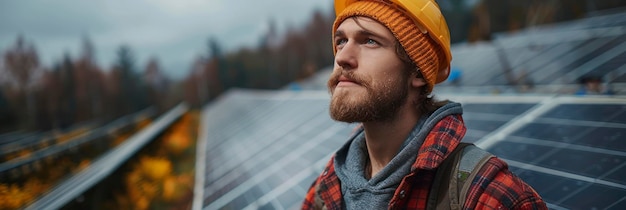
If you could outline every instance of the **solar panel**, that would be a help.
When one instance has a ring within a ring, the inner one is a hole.
[[[591,58],[591,56],[597,54],[589,54],[601,46],[605,45],[611,40],[608,38],[602,37],[600,38],[592,38],[584,41],[579,44],[577,43],[564,43],[561,45],[577,45],[574,47],[566,49],[569,50],[563,53],[565,54],[554,54],[560,59],[552,59],[546,60],[546,65],[538,66],[532,75],[533,78],[537,78],[537,82],[540,84],[548,84],[554,82],[555,78],[559,78],[570,69]],[[587,55],[587,59],[583,58]],[[534,63],[533,61],[528,63]]]
[[[535,85],[567,85],[578,84],[579,79],[586,76],[606,76],[606,82],[624,82],[626,77],[626,67],[623,62],[626,55],[626,32],[620,24],[625,22],[619,18],[626,17],[626,12],[621,11],[621,13],[611,14],[574,21],[529,29],[519,32],[498,34],[492,42],[453,44],[452,49],[453,58],[452,66],[462,71],[461,85],[466,86],[499,86],[510,85],[524,74]]]
[[[553,118],[560,119],[577,120],[596,121],[605,122],[626,123],[626,118],[624,118],[626,111],[626,107],[622,104],[562,104],[555,108],[554,107],[554,111],[545,114],[540,118]]]
[[[487,138],[479,140],[477,144],[508,162],[514,172],[536,189],[538,193],[543,196],[553,209],[569,209],[573,208],[594,209],[602,209],[609,208],[622,209],[626,207],[623,200],[626,196],[626,163],[626,144],[623,140],[626,134],[626,124],[623,117],[626,111],[626,99],[559,97],[539,104],[518,120],[495,132],[490,136],[500,136],[496,138]],[[596,193],[612,193],[611,196],[598,197]]]
[[[207,120],[207,146],[205,158],[207,170],[204,175],[206,180],[203,189],[203,206],[212,209],[226,208],[243,209],[247,207],[256,209],[264,206],[274,209],[288,208],[299,205],[306,191],[314,178],[318,174],[329,155],[343,143],[343,136],[348,135],[352,129],[349,125],[333,123],[328,116],[327,106],[328,94],[321,92],[303,97],[288,91],[270,94],[257,92],[236,91],[225,98],[207,108],[203,115],[211,120],[213,116],[225,122],[219,123]]]
[[[475,142],[487,134],[501,127],[519,115],[525,112],[537,104],[535,103],[514,103],[506,102],[508,98],[502,98],[499,104],[493,103],[470,103],[472,102],[463,103],[463,108],[464,112],[463,116],[467,129],[468,129],[463,141],[472,143]]]

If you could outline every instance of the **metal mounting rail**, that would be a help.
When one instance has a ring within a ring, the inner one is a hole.
[[[174,122],[184,114],[188,109],[187,104],[181,103],[157,119],[148,127],[140,131],[132,136],[123,143],[105,154],[91,165],[75,175],[61,183],[34,202],[25,209],[58,209],[67,203],[95,185],[114,171],[128,159],[154,138],[160,134]]]
[[[16,158],[5,162],[0,163],[0,178],[4,178],[8,171],[37,161],[47,157],[58,155],[71,149],[77,146],[89,143],[107,136],[109,132],[119,130],[132,125],[136,121],[145,117],[154,115],[154,109],[149,108],[139,112],[125,116],[99,128],[94,129],[89,133],[85,135],[66,142],[58,143],[54,142],[55,139],[51,138],[45,141],[53,142],[55,144],[39,150],[35,150],[30,156]],[[10,152],[17,151],[28,147],[22,147],[16,146],[10,150],[6,150],[0,151],[0,157]]]
[[[54,133],[58,131],[53,130],[52,131],[42,132],[35,132],[23,135],[17,138],[7,138],[0,140],[0,157],[4,157],[9,154],[18,151],[31,148],[35,148],[37,144],[41,144],[45,142],[49,143],[54,144],[57,139]],[[73,126],[69,128],[58,130],[62,132],[73,131],[82,127],[87,127],[92,128],[96,127],[97,123],[95,121],[91,122]]]

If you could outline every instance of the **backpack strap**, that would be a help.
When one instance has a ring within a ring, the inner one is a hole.
[[[470,143],[461,142],[455,149],[441,164],[437,170],[433,184],[427,202],[427,209],[461,209],[463,206],[473,179],[474,179],[483,166],[493,155],[481,149]]]
[[[459,180],[458,185],[454,186],[455,187],[460,190],[459,196],[459,200],[460,208],[462,208],[465,202],[469,191],[473,181],[478,174],[482,168],[494,155],[472,144],[465,148],[460,162],[458,167],[456,167],[458,170],[458,178]],[[448,186],[451,188],[453,187],[452,183]]]
[[[313,203],[314,204],[313,207],[314,207],[313,209],[327,210],[327,208],[324,203],[323,199],[321,197],[320,187],[320,183],[318,182],[315,186],[315,193]]]

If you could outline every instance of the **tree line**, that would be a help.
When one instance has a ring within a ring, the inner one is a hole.
[[[334,18],[334,10],[316,10],[305,24],[299,27],[289,26],[283,34],[278,33],[275,21],[269,20],[269,31],[259,39],[257,46],[226,53],[216,38],[212,37],[207,40],[205,52],[197,56],[190,65],[189,74],[183,79],[177,82],[166,77],[157,58],[150,58],[144,66],[139,66],[129,45],[119,47],[114,65],[107,69],[98,66],[94,60],[95,49],[87,36],[82,41],[82,48],[79,56],[74,58],[67,54],[50,66],[43,66],[40,62],[35,46],[23,36],[18,36],[14,44],[5,51],[0,62],[0,133],[16,130],[46,130],[63,128],[83,122],[106,121],[152,106],[162,111],[182,101],[198,108],[210,102],[231,88],[277,89],[291,82],[303,79],[313,74],[318,70],[333,64],[331,29]],[[517,30],[527,27],[559,21],[581,18],[593,11],[626,6],[626,2],[615,0],[529,0],[517,1],[483,0],[469,7],[464,0],[439,0],[439,4],[450,28],[452,42],[488,41],[494,33]]]
[[[122,46],[118,49],[116,61],[112,68],[105,71],[97,65],[94,59],[94,50],[93,45],[88,38],[84,38],[79,58],[72,58],[69,54],[65,54],[61,60],[57,61],[50,67],[42,65],[35,47],[23,36],[18,36],[13,46],[5,51],[0,68],[1,81],[0,82],[0,131],[25,130],[48,130],[56,128],[65,128],[78,123],[97,122],[105,122],[124,115],[144,109],[153,104],[162,104],[164,92],[158,92],[168,85],[167,79],[162,75],[156,61],[149,61],[156,64],[148,65],[142,75],[138,73],[132,51],[129,46]]]
[[[18,130],[37,131],[66,128],[80,123],[93,122],[107,122],[118,117],[155,106],[159,111],[164,111],[178,103],[184,101],[194,107],[201,107],[232,87],[262,89],[273,89],[280,88],[290,82],[312,74],[311,70],[326,66],[332,63],[332,51],[330,51],[330,28],[333,20],[331,16],[320,11],[316,11],[309,22],[300,28],[289,28],[282,37],[277,31],[275,22],[270,22],[270,28],[267,34],[260,38],[258,47],[252,48],[245,48],[226,54],[217,39],[209,38],[206,44],[206,52],[198,56],[190,65],[190,71],[184,79],[177,81],[167,78],[157,58],[150,58],[143,67],[138,64],[131,47],[127,45],[120,46],[116,53],[115,63],[108,69],[98,66],[94,59],[95,50],[89,38],[83,38],[80,55],[75,58],[67,54],[50,66],[45,66],[41,63],[35,46],[25,36],[19,35],[13,45],[6,49],[0,62],[0,133]]]

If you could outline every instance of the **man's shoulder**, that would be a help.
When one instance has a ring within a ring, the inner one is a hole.
[[[308,191],[301,209],[338,209],[342,206],[341,202],[342,198],[339,179],[335,173],[334,166],[334,154],[328,162],[321,173],[312,184]]]
[[[533,206],[539,209],[547,209],[546,205],[542,199],[534,189],[520,178],[510,171],[506,162],[497,157],[492,157],[483,167],[477,176],[473,181],[473,185],[468,193],[467,198],[470,205],[479,208],[493,208],[504,207],[509,209],[514,208]]]

